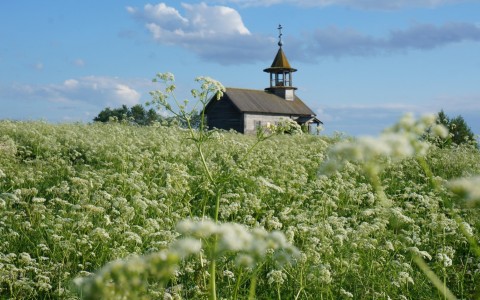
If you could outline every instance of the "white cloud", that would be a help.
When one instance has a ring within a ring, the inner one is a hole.
[[[335,57],[348,56],[358,56],[375,55],[381,53],[388,53],[409,50],[427,50],[455,43],[460,43],[466,41],[480,42],[480,26],[470,23],[451,22],[439,26],[431,24],[416,24],[406,29],[400,30],[391,30],[387,37],[380,38],[361,33],[353,29],[343,29],[336,27],[331,27],[318,29],[311,34],[311,38],[299,43],[295,43],[300,49],[296,49],[297,53],[305,52],[303,58],[323,56],[331,56]]]
[[[79,84],[78,80],[72,79],[67,79],[69,80],[65,80],[63,85],[68,88],[75,89]]]
[[[250,35],[249,31],[245,26],[239,13],[235,10],[229,7],[223,6],[209,6],[204,3],[194,5],[192,4],[182,4],[186,11],[186,15],[190,22],[191,32],[204,36],[205,35],[212,35],[216,37],[221,37],[221,35],[231,35],[229,34],[238,35]]]
[[[114,93],[118,98],[118,99],[122,104],[133,105],[138,104],[141,94],[135,90],[126,85],[122,84],[117,84],[114,89]]]
[[[202,2],[198,4],[182,4],[183,16],[178,10],[163,3],[155,5],[147,4],[142,10],[127,6],[127,11],[135,18],[143,23],[154,39],[159,43],[167,45],[177,45],[190,50],[205,59],[223,63],[235,64],[254,61],[260,59],[264,59],[271,56],[272,38],[252,34],[244,24],[239,13],[232,8],[225,6],[210,6]]]
[[[209,6],[204,3],[196,4],[181,4],[185,11],[185,18],[177,10],[162,3],[156,5],[146,4],[142,11],[131,7],[127,7],[127,11],[140,21],[144,22],[146,27],[152,34],[155,39],[162,43],[172,43],[174,44],[187,43],[200,38],[223,40],[227,36],[246,35],[250,35],[249,30],[244,25],[240,15],[236,10],[225,6]]]
[[[430,101],[416,104],[400,103],[377,103],[364,105],[360,104],[327,105],[320,107],[316,110],[318,118],[324,122],[324,126],[327,134],[331,134],[335,132],[344,132],[354,136],[361,135],[374,135],[379,133],[384,129],[394,124],[400,117],[409,112],[413,113],[417,116],[428,114],[435,114],[443,109],[447,115],[453,117],[459,115],[463,116],[468,124],[475,133],[480,133],[480,123],[479,119],[480,113],[480,94],[453,95],[445,95],[432,97]]]
[[[86,77],[68,79],[61,83],[55,84],[38,85],[18,84],[8,87],[0,86],[0,105],[5,108],[0,114],[0,118],[23,118],[28,114],[30,118],[39,118],[44,116],[50,116],[57,120],[67,118],[71,118],[89,121],[85,116],[92,113],[96,114],[105,107],[118,107],[124,104],[130,106],[140,103],[142,94],[139,89],[143,90],[146,86],[150,86],[151,82],[144,80],[124,80],[117,78],[109,77],[90,76]],[[54,114],[62,114],[60,117]]]
[[[140,11],[136,8],[131,7],[127,7],[127,11],[134,16],[140,20],[148,23],[152,23],[156,24],[161,27],[170,30],[174,30],[178,28],[182,28],[188,26],[189,21],[185,18],[181,16],[179,12],[174,7],[169,7],[164,3],[160,3],[156,5],[149,4],[145,4],[143,11]]]
[[[390,103],[391,104],[354,105],[346,104],[348,105],[325,106],[318,110],[318,118],[324,122],[325,133],[330,134],[337,132],[342,132],[353,136],[364,135],[375,135],[379,133],[384,129],[390,126],[404,114],[407,112],[418,112],[418,108],[414,106]]]
[[[128,84],[117,78],[107,77],[90,76],[77,79],[68,79],[61,85],[50,85],[44,88],[47,91],[52,95],[59,95],[64,98],[74,102],[102,103],[106,105],[120,105],[124,104],[129,105],[134,105],[139,103],[140,93],[128,86]]]
[[[455,113],[467,112],[474,113],[479,116],[477,120],[480,126],[480,93],[475,94],[473,92],[472,94],[456,95],[442,95],[438,96],[433,99],[432,104],[446,111],[451,111]]]
[[[275,46],[276,38],[268,37],[251,33],[243,22],[239,13],[232,8],[225,6],[210,6],[202,2],[198,4],[182,4],[183,12],[162,3],[154,5],[148,4],[141,9],[127,7],[127,11],[135,18],[143,23],[155,41],[161,44],[179,46],[195,53],[203,59],[225,64],[239,64],[271,59]],[[323,56],[341,57],[346,56],[365,56],[381,54],[402,53],[409,50],[428,50],[447,45],[467,41],[480,42],[480,26],[473,23],[451,22],[442,25],[426,24],[416,24],[404,29],[392,29],[383,36],[373,36],[359,31],[353,28],[341,28],[334,26],[319,28],[309,33],[307,32],[297,38],[290,36],[285,38],[289,46],[289,59],[311,61]],[[449,3],[454,0],[394,0],[390,1],[380,0],[355,1],[351,0],[335,0],[307,1],[293,1],[291,2],[306,5],[340,5],[382,8],[398,8],[410,6],[436,6]],[[250,3],[269,5],[289,2],[289,0],[272,0],[266,1],[258,0]],[[224,3],[233,1],[219,1]]]

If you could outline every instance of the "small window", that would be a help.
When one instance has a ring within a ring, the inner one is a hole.
[[[260,120],[254,120],[254,129],[257,129],[261,127],[262,125]]]

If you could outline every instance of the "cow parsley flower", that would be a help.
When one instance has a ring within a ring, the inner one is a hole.
[[[287,275],[280,270],[271,270],[267,275],[268,283],[271,284],[275,284],[273,283],[280,285],[284,283],[287,278]]]
[[[437,253],[436,259],[445,267],[449,267],[452,266],[452,259],[445,253]]]
[[[467,178],[462,178],[450,181],[447,186],[452,192],[458,195],[464,199],[467,203],[472,206],[480,204],[480,175],[475,177]]]
[[[410,275],[409,273],[405,272],[400,272],[398,278],[400,284],[403,285],[414,284],[414,280],[413,279]]]
[[[321,166],[321,172],[325,174],[329,174],[344,167],[346,161],[351,161],[360,163],[370,168],[374,166],[379,167],[382,162],[379,158],[387,158],[392,161],[398,161],[409,157],[418,156],[425,156],[430,144],[422,139],[427,129],[431,129],[434,125],[433,134],[444,135],[446,129],[441,127],[441,125],[435,125],[435,116],[431,115],[426,115],[417,120],[414,119],[413,114],[407,114],[400,119],[398,123],[382,132],[378,137],[362,136],[353,140],[336,143],[328,152],[329,159]]]
[[[348,298],[353,298],[353,294],[352,293],[345,290],[346,289],[341,288],[340,290],[340,294],[342,294],[344,296]]]

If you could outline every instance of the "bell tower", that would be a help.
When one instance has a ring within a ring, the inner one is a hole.
[[[296,98],[294,92],[297,88],[292,86],[292,73],[297,71],[297,69],[292,68],[289,63],[282,49],[283,44],[282,39],[282,30],[283,28],[280,24],[278,28],[279,32],[279,41],[278,43],[279,49],[270,68],[264,69],[264,72],[270,73],[270,87],[266,88],[265,90],[272,93],[288,101],[292,101]]]

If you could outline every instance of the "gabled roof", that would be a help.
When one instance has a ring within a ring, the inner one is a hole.
[[[281,47],[280,47],[272,63],[271,67],[264,70],[266,72],[271,72],[277,70],[288,70],[292,72],[298,71],[297,70],[291,67],[286,56]]]
[[[241,112],[256,113],[282,114],[289,115],[315,116],[315,114],[297,95],[293,101],[286,100],[272,93],[262,90],[254,90],[234,88],[227,88],[224,94],[223,98],[227,97]],[[212,99],[207,105],[207,111],[212,102],[216,99]]]

